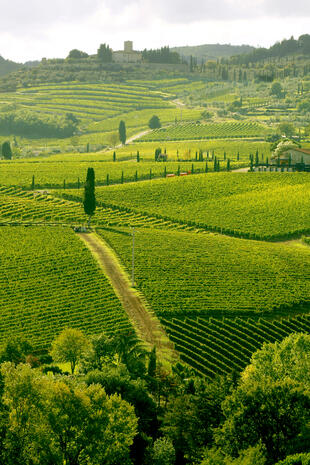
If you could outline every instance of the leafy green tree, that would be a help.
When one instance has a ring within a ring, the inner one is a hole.
[[[84,211],[87,216],[88,214],[88,227],[90,227],[91,215],[92,217],[94,213],[96,208],[95,187],[95,173],[93,168],[88,168],[86,180],[84,188],[84,197],[83,201]]]
[[[286,122],[283,122],[278,125],[278,130],[280,134],[284,134],[286,137],[290,137],[294,135],[296,131],[294,125],[290,123]]]
[[[88,54],[84,52],[77,49],[74,49],[70,51],[68,57],[70,59],[77,59],[88,58]]]
[[[301,454],[296,454],[288,456],[282,461],[281,461],[274,465],[310,465],[310,453],[303,453]]]
[[[281,84],[279,83],[281,82],[274,82],[271,87],[270,93],[271,95],[275,95],[276,97],[281,98],[283,95],[283,89]]]
[[[284,458],[287,454],[306,451],[310,435],[310,395],[296,383],[290,380],[274,382],[266,382],[241,385],[223,402],[222,407],[226,420],[216,433],[217,443],[226,454],[237,457],[240,452],[261,442],[266,449],[267,459],[267,464],[273,464],[277,461]]]
[[[154,442],[153,451],[153,464],[156,465],[173,465],[175,462],[175,451],[172,442],[168,439],[164,437],[158,439]]]
[[[248,385],[252,383],[261,383],[267,381],[278,381],[289,378],[294,381],[298,382],[302,385],[310,387],[310,334],[292,334],[281,341],[263,345],[263,348],[253,354],[250,365],[244,371],[241,378],[243,384]]]
[[[122,119],[119,124],[119,139],[124,146],[126,142],[126,126],[124,121]]]
[[[73,375],[77,364],[82,357],[82,355],[90,349],[90,343],[89,341],[80,330],[76,329],[67,328],[54,340],[52,344],[51,355],[56,362],[69,362],[71,366],[71,371]]]
[[[43,375],[39,372],[31,369],[28,365],[19,365],[15,368],[11,363],[2,365],[2,372],[4,376],[4,389],[3,400],[9,414],[7,433],[5,440],[5,447],[6,465],[32,465],[36,464],[45,465],[79,465],[104,463],[105,465],[130,464],[129,450],[137,430],[137,420],[134,413],[133,407],[116,395],[109,397],[101,386],[92,384],[88,387],[82,383],[77,384],[73,380],[57,379]]]
[[[157,115],[153,115],[149,121],[149,123],[148,124],[150,129],[156,129],[161,128],[161,123],[159,117]]]
[[[12,159],[12,153],[11,146],[9,141],[5,141],[2,145],[2,155],[4,158],[5,159]]]
[[[13,337],[8,339],[0,349],[0,363],[7,362],[12,362],[16,364],[25,362],[27,357],[33,352],[33,348],[30,343],[26,340],[20,337]]]

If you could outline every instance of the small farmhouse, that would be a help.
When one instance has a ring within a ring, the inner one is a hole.
[[[118,51],[114,51],[112,55],[113,61],[119,63],[137,63],[142,61],[142,53],[137,51],[133,51],[133,42],[131,41],[125,41],[124,44],[124,50]]]
[[[303,164],[310,167],[310,150],[298,148],[292,148],[282,153],[279,157],[273,156],[271,159],[271,165],[290,166],[301,165]]]

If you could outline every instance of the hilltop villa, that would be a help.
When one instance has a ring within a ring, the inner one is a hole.
[[[142,61],[142,53],[137,51],[133,51],[133,42],[131,41],[125,41],[124,44],[124,50],[118,51],[113,51],[112,55],[113,59],[114,62],[123,63],[137,63]]]

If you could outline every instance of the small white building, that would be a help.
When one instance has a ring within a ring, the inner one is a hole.
[[[133,42],[131,41],[125,41],[124,44],[124,50],[122,51],[114,51],[112,54],[112,58],[114,62],[121,63],[138,63],[142,61],[142,53],[137,51],[133,51]]]
[[[305,164],[306,166],[310,166],[310,150],[305,149],[293,148],[282,153],[279,158],[276,156],[272,156],[270,162],[270,164],[275,165],[280,164],[280,166],[285,166],[292,165],[292,166],[300,164]]]

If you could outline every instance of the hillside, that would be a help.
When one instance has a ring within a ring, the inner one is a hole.
[[[217,59],[223,57],[227,58],[236,55],[246,54],[252,52],[255,48],[251,46],[247,45],[241,45],[219,44],[207,44],[203,45],[191,46],[186,46],[170,48],[172,49],[170,50],[176,52],[186,59],[192,56],[198,59],[199,61],[204,60],[204,61]]]
[[[18,70],[21,66],[21,65],[12,61],[4,59],[0,54],[0,77],[7,75],[12,72]]]

